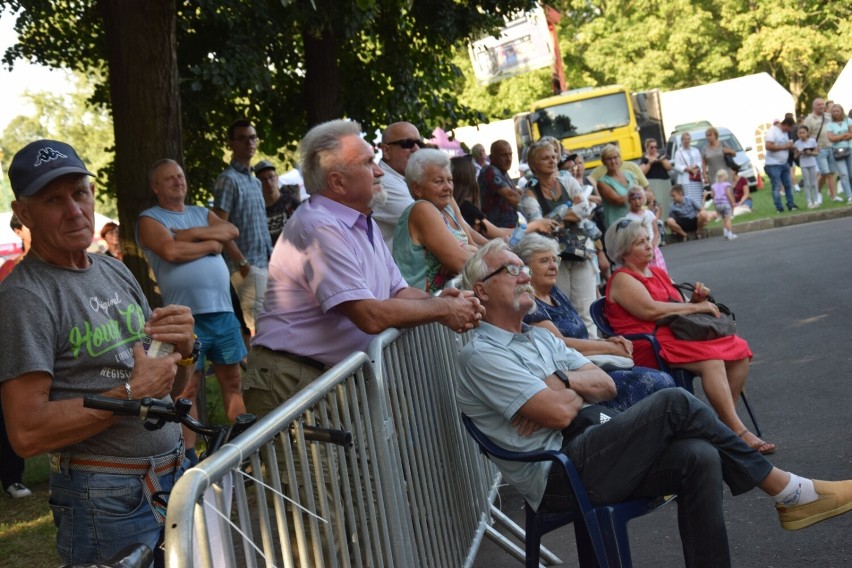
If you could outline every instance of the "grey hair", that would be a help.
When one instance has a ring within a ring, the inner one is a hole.
[[[462,279],[462,288],[465,290],[472,290],[475,283],[479,282],[490,271],[485,258],[498,252],[503,251],[512,251],[504,239],[494,239],[489,241],[481,247],[468,259],[463,268],[461,273]]]
[[[405,171],[405,180],[409,188],[415,184],[422,184],[424,173],[427,167],[432,166],[440,168],[450,168],[450,159],[448,155],[442,151],[436,149],[424,148],[410,155]]]
[[[360,137],[362,131],[359,122],[338,119],[319,124],[310,130],[301,141],[299,150],[301,162],[301,171],[304,181],[306,192],[310,195],[321,192],[325,187],[327,174],[342,165],[339,155],[341,148],[341,141],[343,137],[355,135]]]
[[[148,170],[148,178],[149,186],[153,188],[157,172],[159,168],[167,164],[175,165],[180,167],[180,164],[176,161],[172,159],[167,158],[163,158],[154,163]]]
[[[605,241],[607,253],[614,262],[619,265],[623,264],[623,259],[634,243],[638,238],[647,237],[647,233],[641,223],[637,221],[631,221],[626,227],[619,229],[619,223],[630,219],[623,217],[613,222],[607,230],[605,234]]]
[[[524,236],[515,247],[514,251],[527,266],[534,255],[543,252],[547,252],[551,253],[555,256],[559,256],[559,249],[556,240],[536,233],[531,233]]]

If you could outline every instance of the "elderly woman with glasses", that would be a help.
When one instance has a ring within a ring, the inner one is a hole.
[[[535,234],[524,236],[515,248],[515,252],[529,268],[531,281],[535,297],[535,309],[524,317],[525,323],[547,329],[571,348],[576,350],[604,369],[615,382],[617,389],[617,398],[603,404],[619,411],[623,411],[657,390],[674,387],[674,380],[663,371],[634,366],[632,360],[633,344],[620,336],[605,339],[590,339],[579,313],[556,284],[558,268],[561,261],[556,243],[551,239]]]
[[[393,237],[393,257],[409,285],[433,293],[439,292],[449,280],[458,274],[473,251],[488,241],[466,223],[453,197],[453,181],[449,157],[441,151],[432,149],[423,149],[411,155],[406,166],[405,177],[411,193],[416,201],[404,210],[397,224]]]
[[[613,330],[621,334],[644,333],[655,334],[660,346],[660,356],[671,368],[683,368],[701,377],[704,393],[721,420],[755,450],[765,454],[775,452],[775,444],[763,441],[747,429],[736,413],[735,402],[743,390],[748,373],[752,353],[746,341],[735,335],[710,340],[698,341],[676,339],[667,325],[657,326],[656,321],[667,316],[696,313],[707,313],[719,316],[719,308],[707,300],[710,291],[698,281],[689,301],[683,301],[667,272],[652,266],[653,248],[647,233],[641,223],[624,219],[612,225],[607,231],[605,237],[608,252],[617,267],[608,283],[606,293],[606,313]],[[635,343],[633,357],[637,364],[652,367],[657,366],[653,350],[646,341]]]

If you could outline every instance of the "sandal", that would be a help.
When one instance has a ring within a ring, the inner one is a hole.
[[[761,439],[746,429],[739,433],[738,436],[753,449],[764,455],[771,454],[776,451],[777,447],[774,443],[767,442]],[[746,438],[748,436],[754,439],[750,443]]]

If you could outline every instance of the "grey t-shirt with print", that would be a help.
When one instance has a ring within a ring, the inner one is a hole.
[[[150,317],[150,309],[140,287],[131,273],[120,261],[101,255],[89,255],[93,265],[83,270],[62,268],[47,263],[30,253],[0,286],[0,333],[5,352],[0,360],[0,383],[32,372],[45,372],[53,377],[49,400],[59,400],[101,393],[124,383],[130,376],[134,362],[132,347],[144,334],[144,322]],[[63,449],[65,451],[113,456],[134,457],[158,455],[175,449],[181,437],[178,424],[170,423],[155,431],[148,431],[137,417],[118,417],[114,425],[88,439]]]

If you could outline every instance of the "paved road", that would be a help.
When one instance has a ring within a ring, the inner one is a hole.
[[[779,467],[820,479],[852,478],[852,285],[852,217],[832,220],[741,234],[735,242],[714,238],[667,246],[662,249],[674,281],[705,281],[719,301],[728,304],[736,313],[740,334],[748,340],[755,354],[746,388],[766,438],[780,447],[772,459]],[[852,567],[852,513],[795,533],[781,529],[770,499],[758,490],[735,498],[726,490],[724,503],[734,566],[765,567]],[[682,566],[683,562],[674,506],[632,522],[629,527],[635,567]],[[544,541],[569,566],[577,566],[573,530],[567,527],[550,534]],[[512,567],[522,565],[486,539],[474,565],[481,568]],[[522,523],[522,500],[508,487],[501,492],[502,508]],[[745,410],[740,406],[741,416],[750,427]]]

